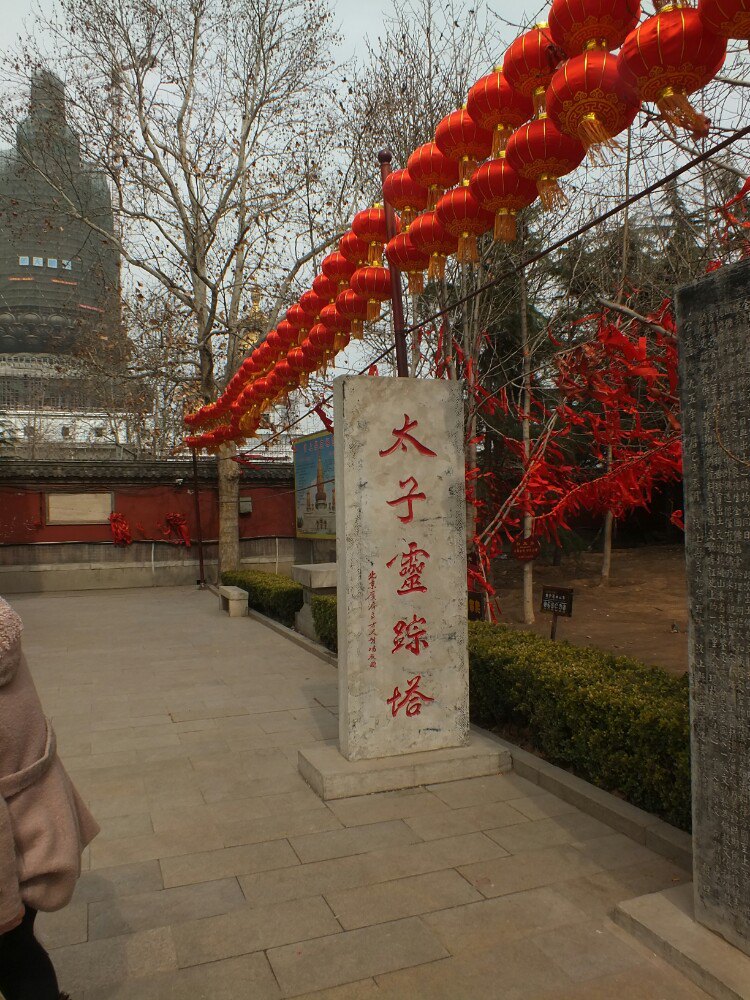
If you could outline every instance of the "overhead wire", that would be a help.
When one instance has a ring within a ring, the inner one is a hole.
[[[449,305],[397,332],[405,336],[436,322],[489,289],[495,288],[510,277],[523,271],[530,266],[544,259],[631,206],[641,201],[740,140],[750,136],[750,125],[738,130],[655,181],[631,195],[554,242],[505,269],[499,274],[466,294],[452,301]],[[303,414],[250,449],[243,449],[241,453],[247,455],[254,453],[285,434],[315,412],[315,405]],[[367,363],[357,374],[361,374],[393,352],[395,345],[390,345]],[[329,402],[333,396],[329,394],[322,398],[316,406]],[[513,384],[512,380],[505,385]]]

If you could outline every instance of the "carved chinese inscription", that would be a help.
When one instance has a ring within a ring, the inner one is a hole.
[[[750,260],[720,268],[677,293],[677,306],[684,444],[687,574],[689,591],[692,724],[694,894],[696,918],[750,954],[750,597],[750,271]]]

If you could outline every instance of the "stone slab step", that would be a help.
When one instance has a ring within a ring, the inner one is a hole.
[[[511,770],[511,755],[497,741],[473,730],[467,746],[357,761],[350,761],[343,757],[336,746],[309,747],[299,751],[298,765],[300,774],[322,799],[328,800],[415,787],[423,785],[502,773]]]
[[[708,994],[718,1000],[750,1000],[750,957],[695,920],[694,915],[692,882],[683,885],[623,902],[614,911],[612,919],[667,961]]]

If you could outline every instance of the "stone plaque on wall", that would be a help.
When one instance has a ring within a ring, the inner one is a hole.
[[[354,760],[461,746],[468,741],[467,605],[463,431],[463,408],[460,385],[450,381],[361,376],[337,378],[334,383],[336,510],[337,521],[340,750],[345,757]]]
[[[694,876],[696,919],[750,954],[750,261],[726,266],[679,291],[677,298],[684,447],[687,567],[690,613],[689,646],[691,685]]]

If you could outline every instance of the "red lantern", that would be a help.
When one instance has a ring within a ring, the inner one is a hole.
[[[750,40],[750,2],[746,0],[698,0],[697,10],[702,22],[708,29],[725,38]]]
[[[718,72],[723,64],[726,51],[726,39],[713,32],[704,23],[695,9],[673,5],[647,19],[628,35],[618,55],[618,67],[624,79],[633,86],[641,100],[654,102],[672,131],[678,126],[687,129],[696,137],[706,137],[710,124],[709,120],[694,109],[688,100],[688,95],[705,86]]]
[[[422,293],[424,289],[424,271],[428,268],[430,260],[429,255],[414,245],[407,233],[402,233],[393,238],[386,246],[386,256],[390,266],[408,275],[408,285],[410,294],[414,295]]]
[[[368,248],[368,244],[357,236],[354,232],[350,230],[339,240],[339,252],[351,263],[355,265],[355,269],[360,266],[367,260]]]
[[[271,353],[265,341],[253,352],[259,372],[265,372],[272,361]]]
[[[427,208],[429,196],[428,189],[420,184],[416,183],[407,169],[402,169],[391,172],[383,183],[383,192],[386,200],[400,215],[403,232],[407,232],[410,224],[416,216]]]
[[[574,56],[594,48],[612,50],[618,49],[630,31],[637,25],[640,15],[640,0],[553,0],[549,15],[549,30],[552,40],[569,56]]]
[[[374,265],[382,261],[383,246],[387,240],[386,212],[383,206],[378,204],[369,209],[358,212],[352,222],[352,230],[362,241],[368,244],[368,251],[367,260]]]
[[[284,350],[288,351],[290,347],[296,344],[299,333],[299,328],[284,318],[276,327],[276,331]]]
[[[297,302],[286,311],[286,319],[291,325],[297,328],[298,332],[296,342],[299,343],[303,331],[309,330],[310,320],[307,314]]]
[[[335,305],[340,314],[350,323],[353,336],[358,339],[362,337],[363,331],[363,324],[367,317],[367,301],[350,288],[339,294],[336,300]]]
[[[533,203],[537,196],[537,189],[534,183],[516,172],[504,156],[498,159],[492,160],[479,167],[471,179],[470,189],[479,204],[485,209],[495,213],[494,237],[495,241],[510,242],[516,239],[516,216],[518,211]]]
[[[483,77],[472,86],[468,93],[467,108],[473,120],[483,128],[493,132],[492,157],[498,157],[505,148],[510,134],[531,118],[534,110],[532,100],[511,87],[504,75],[501,67],[495,67],[493,72]]]
[[[331,330],[322,323],[317,323],[310,331],[309,337],[310,341],[318,350],[322,358],[326,357],[333,349],[335,338],[335,331]]]
[[[547,109],[550,118],[562,132],[580,141],[594,163],[599,158],[603,160],[602,147],[619,148],[613,138],[629,127],[637,115],[640,105],[637,95],[623,79],[618,69],[616,57],[605,51],[593,50],[567,60],[554,76],[547,93]]]
[[[541,114],[545,109],[544,102],[545,92],[558,65],[563,57],[553,42],[547,24],[541,22],[532,29],[514,40],[506,52],[503,65],[504,74],[510,86],[523,95],[532,99],[536,115]]]
[[[348,260],[341,252],[337,251],[330,254],[323,259],[321,268],[324,275],[336,284],[338,292],[343,291],[348,285],[349,281],[357,266],[357,265]]]
[[[295,347],[287,354],[287,362],[298,384],[303,386],[307,384],[306,374],[307,376],[306,358],[304,353],[300,347]]]
[[[579,141],[561,132],[548,117],[543,117],[520,127],[509,139],[506,155],[508,163],[522,176],[535,182],[543,205],[546,210],[564,206],[567,200],[558,183],[558,178],[574,170],[585,158],[585,150]]]
[[[307,319],[313,321],[313,324],[309,324],[308,327],[314,324],[320,313],[326,302],[312,290],[308,290],[300,296],[299,304],[306,315]]]
[[[271,330],[267,336],[265,342],[270,353],[271,358],[275,359],[281,356],[281,354],[285,352],[285,348],[276,330]]]
[[[350,284],[353,291],[367,301],[367,320],[372,322],[378,319],[381,313],[381,303],[391,297],[391,278],[389,269],[381,265],[360,267],[352,277]]]
[[[477,125],[467,110],[463,108],[448,114],[438,125],[435,134],[435,143],[440,151],[449,159],[459,161],[459,182],[468,181],[478,162],[486,159],[491,155],[493,142],[492,132]]]
[[[323,300],[327,303],[332,302],[338,293],[338,284],[324,274],[320,274],[313,280],[312,287],[313,291]]]
[[[305,359],[305,372],[310,373],[316,370],[322,361],[322,356],[318,347],[312,343],[308,336],[300,346]]]
[[[459,263],[477,263],[479,259],[477,244],[477,237],[492,228],[494,221],[494,214],[481,206],[471,192],[469,183],[467,182],[443,195],[437,204],[436,211],[437,218],[449,233],[458,238],[458,243],[456,256]]]
[[[432,211],[420,215],[410,227],[409,236],[414,246],[429,255],[430,261],[427,274],[428,281],[443,278],[445,273],[445,264],[447,255],[455,253],[458,245],[458,239],[450,233],[438,219],[436,213]]]
[[[283,359],[277,363],[274,369],[274,385],[278,393],[285,398],[287,398],[290,390],[291,372],[287,361]]]
[[[351,328],[350,321],[339,310],[335,303],[330,303],[321,312],[320,321],[324,326],[335,334],[349,332]]]
[[[428,189],[428,208],[433,208],[441,194],[448,188],[458,183],[459,177],[459,167],[457,161],[447,158],[434,142],[421,145],[409,156],[407,163],[407,171],[414,182]]]

